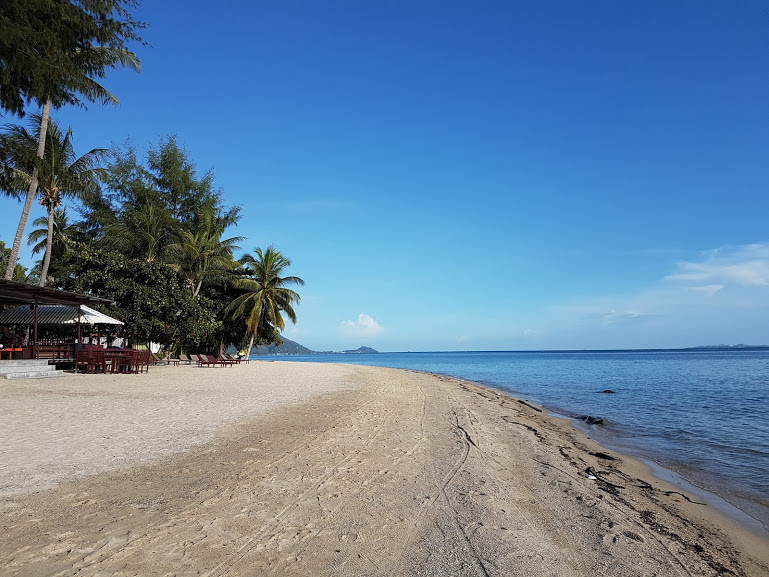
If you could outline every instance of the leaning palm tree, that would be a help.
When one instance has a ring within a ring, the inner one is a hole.
[[[45,154],[42,159],[37,156],[36,151],[40,133],[31,133],[21,126],[9,126],[5,139],[12,162],[14,177],[25,182],[34,182],[40,195],[40,204],[47,209],[47,237],[46,248],[41,271],[39,285],[45,286],[52,250],[54,230],[54,217],[56,209],[60,207],[65,197],[73,197],[99,189],[99,180],[107,174],[98,165],[108,152],[106,149],[94,149],[79,157],[75,153],[72,141],[72,131],[70,127],[63,133],[55,122],[49,118],[44,138]],[[32,125],[38,127],[42,115],[32,115]]]
[[[247,314],[246,323],[247,330],[245,336],[250,338],[246,356],[250,355],[254,342],[273,342],[285,327],[282,312],[286,315],[292,323],[296,323],[296,315],[292,305],[300,303],[300,295],[287,287],[291,285],[305,285],[304,281],[297,276],[280,277],[292,262],[270,245],[264,253],[260,248],[256,248],[256,258],[248,253],[238,261],[245,266],[249,277],[234,280],[234,287],[247,291],[232,302],[224,309],[235,317]]]
[[[129,68],[137,72],[141,71],[138,57],[132,52],[125,49],[112,46],[89,46],[88,50],[91,57],[98,56],[98,64],[94,70],[118,67]],[[5,274],[5,279],[11,279],[13,275],[25,229],[33,201],[38,189],[38,174],[36,166],[31,171],[23,208]],[[111,93],[92,78],[85,71],[80,76],[69,78],[71,90],[80,94],[92,102],[118,104],[118,99]],[[39,119],[38,137],[36,151],[37,158],[43,160],[45,149],[46,133],[49,126],[49,117],[52,104],[51,98],[47,97],[40,114],[35,116]],[[81,54],[78,48],[75,54]],[[44,275],[40,278],[44,284]]]

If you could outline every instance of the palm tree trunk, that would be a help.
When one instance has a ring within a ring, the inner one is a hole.
[[[37,168],[35,168],[31,178],[22,213],[14,240],[5,275],[5,280],[11,280],[17,261],[24,232],[33,201],[36,195],[38,184],[38,177]],[[45,143],[51,104],[49,99],[43,107],[38,146],[37,157],[43,159],[45,148]]]
[[[202,278],[197,284],[194,289],[193,292],[193,296],[196,297],[197,297],[202,286]]]
[[[252,334],[250,338],[249,344],[247,350],[246,359],[249,359],[253,345],[254,339],[255,334]]]
[[[51,257],[53,238],[54,212],[53,207],[49,206],[48,209],[48,232],[45,255],[41,272],[39,286],[44,287],[45,285]]]

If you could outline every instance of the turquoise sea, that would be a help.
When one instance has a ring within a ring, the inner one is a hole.
[[[710,349],[684,350],[517,352],[449,352],[294,355],[268,358],[300,362],[322,362],[360,364],[410,369],[450,375],[494,387],[543,406],[556,415],[570,418],[592,438],[604,445],[663,467],[657,473],[712,498],[707,501],[756,529],[769,528],[769,349]],[[579,419],[582,414],[604,419],[604,425],[589,425]]]

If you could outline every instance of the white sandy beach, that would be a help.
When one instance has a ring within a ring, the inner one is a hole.
[[[755,535],[657,479],[637,462],[598,447],[569,425],[492,390],[445,377],[384,368],[261,361],[230,368],[154,367],[145,375],[73,375],[47,380],[0,381],[0,564],[4,575],[546,575],[769,575],[769,538]]]

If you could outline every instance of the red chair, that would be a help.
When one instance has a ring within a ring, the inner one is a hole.
[[[134,351],[130,350],[123,350],[121,354],[115,357],[114,362],[113,372],[123,373],[130,374],[133,370],[133,365]]]
[[[139,352],[135,366],[140,373],[147,372],[149,367],[151,354],[149,350]]]
[[[107,363],[104,349],[95,349],[90,351],[90,372],[99,373],[107,373]]]
[[[90,357],[88,349],[82,349],[77,351],[76,356],[76,372],[81,372],[81,371],[85,373],[90,372]]]

